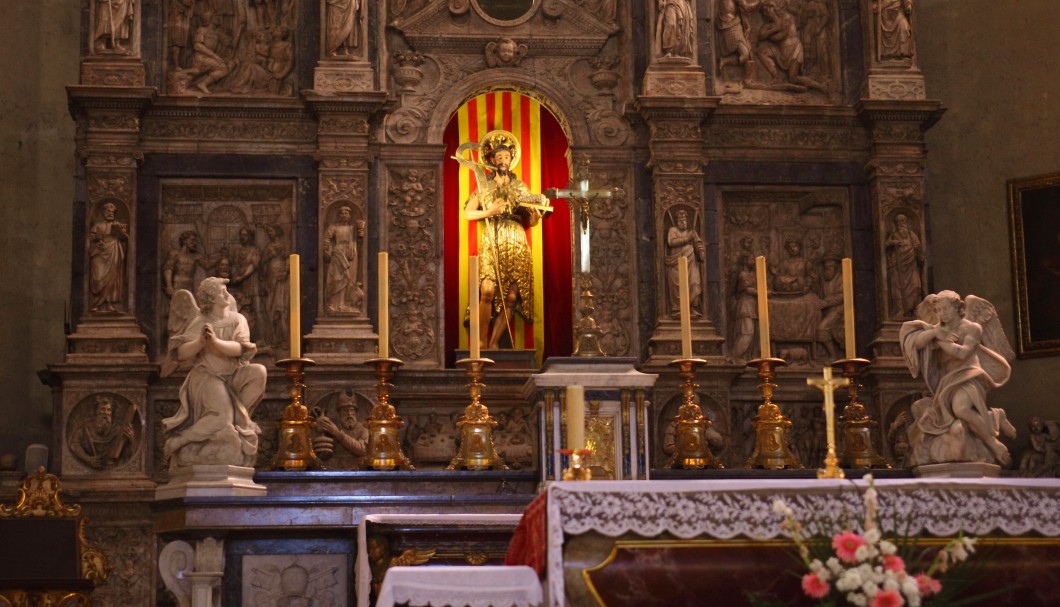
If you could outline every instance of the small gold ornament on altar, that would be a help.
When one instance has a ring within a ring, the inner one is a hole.
[[[569,456],[569,467],[563,470],[562,479],[566,481],[588,481],[592,479],[592,472],[589,463],[589,459],[592,454],[591,449],[581,449],[577,450],[565,449],[561,449],[559,453]]]
[[[826,366],[823,371],[823,379],[807,378],[807,384],[821,389],[824,394],[824,408],[826,419],[827,453],[824,462],[825,467],[817,472],[818,478],[845,478],[843,470],[838,467],[838,460],[836,456],[834,401],[834,388],[850,384],[850,378],[832,378],[832,368]]]

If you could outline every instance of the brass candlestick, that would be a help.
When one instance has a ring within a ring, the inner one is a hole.
[[[365,364],[374,366],[379,380],[377,385],[378,401],[371,410],[365,424],[369,432],[368,447],[366,457],[366,467],[377,470],[391,470],[398,468],[405,470],[415,470],[414,466],[402,451],[399,432],[404,425],[403,419],[397,414],[394,406],[390,404],[390,392],[395,369],[403,364],[401,360],[393,358],[376,358],[365,361]]]
[[[489,415],[488,408],[481,402],[482,382],[485,367],[494,364],[494,360],[483,358],[457,360],[458,365],[465,366],[470,380],[468,387],[472,402],[466,407],[464,414],[457,422],[461,437],[460,451],[451,461],[446,469],[453,470],[464,468],[471,470],[480,470],[493,469],[508,470],[507,466],[494,448],[492,434],[493,428],[499,423]]]
[[[279,438],[277,452],[273,462],[273,468],[289,471],[301,471],[309,469],[318,469],[322,467],[321,462],[312,449],[311,432],[313,422],[303,401],[305,386],[303,382],[306,367],[314,365],[315,361],[305,358],[280,359],[276,364],[287,369],[287,375],[291,381],[289,392],[291,401],[285,408],[279,426]]]
[[[835,360],[832,366],[842,369],[842,375],[850,380],[848,387],[849,400],[839,419],[843,428],[840,460],[843,466],[849,468],[890,468],[885,459],[876,452],[872,438],[873,429],[878,425],[858,398],[858,392],[861,386],[856,379],[863,368],[871,364],[869,360],[861,358]]]
[[[781,469],[788,468],[802,468],[797,456],[790,451],[788,433],[792,423],[772,400],[777,385],[771,382],[776,378],[775,368],[787,363],[781,358],[760,358],[748,361],[747,365],[758,369],[758,376],[763,382],[758,386],[763,396],[763,403],[759,407],[757,415],[753,422],[756,434],[755,449],[746,464],[747,468]]]
[[[703,414],[695,392],[697,387],[695,367],[706,363],[704,359],[690,358],[688,359],[677,359],[668,364],[678,368],[679,375],[684,380],[681,386],[683,398],[678,414],[673,420],[675,424],[675,452],[664,468],[702,469],[706,467],[717,468],[725,468],[710,450],[706,434],[711,423]]]
[[[562,479],[566,481],[588,481],[592,479],[592,475],[591,468],[588,461],[592,451],[588,449],[577,450],[561,449],[560,453],[569,457],[569,467],[563,470],[562,475]]]

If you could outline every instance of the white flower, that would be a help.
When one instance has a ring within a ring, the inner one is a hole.
[[[954,561],[963,561],[967,559],[968,553],[963,543],[954,543],[950,549],[950,553]]]
[[[849,593],[846,597],[848,601],[853,605],[860,607],[866,607],[868,603],[868,598],[864,595],[853,593]]]
[[[843,571],[843,568],[836,557],[829,557],[825,563],[828,568],[833,574],[838,575]]]
[[[920,594],[919,587],[914,576],[906,576],[901,583],[901,592],[909,599],[911,604],[912,598],[915,597],[919,600]]]
[[[977,540],[977,538],[971,537],[960,537],[961,541],[968,553],[974,553]]]
[[[884,555],[894,555],[897,551],[897,547],[892,543],[886,540],[884,540],[879,543],[879,551]]]
[[[908,606],[911,607],[921,607],[921,599],[919,595],[909,595],[907,594],[905,598]]]
[[[859,561],[864,561],[872,557],[871,553],[872,549],[867,545],[861,545],[855,552],[855,558]]]
[[[873,483],[874,479],[873,475],[870,473],[868,473],[864,475],[862,480],[870,484]]]
[[[875,528],[867,530],[863,534],[864,539],[871,544],[875,544],[879,542],[881,538],[881,535],[879,530]]]
[[[861,587],[866,596],[874,597],[879,590],[877,584],[871,581],[866,581]]]
[[[794,511],[782,500],[778,499],[773,502],[773,508],[774,512],[783,516],[788,517],[794,517]]]
[[[844,571],[836,582],[836,588],[839,590],[844,592],[854,590],[858,588],[864,583],[860,573],[856,568]]]

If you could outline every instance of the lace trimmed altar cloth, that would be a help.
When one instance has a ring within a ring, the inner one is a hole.
[[[800,521],[820,520],[821,513],[848,514],[853,521],[863,518],[862,494],[869,484],[862,480],[796,480],[595,481],[554,483],[528,507],[512,541],[506,563],[530,565],[546,578],[549,605],[564,605],[564,537],[594,532],[613,538],[630,532],[648,539],[666,533],[683,539],[700,538],[768,540],[781,537],[780,518],[773,510],[774,500],[784,499]],[[893,521],[910,535],[951,536],[961,531],[976,536],[998,533],[1013,536],[1036,532],[1047,537],[1060,537],[1060,479],[937,479],[883,479],[874,481],[879,495],[879,511],[884,529]]]
[[[385,607],[407,603],[412,606],[456,607],[538,607],[543,604],[543,593],[537,574],[528,566],[449,566],[445,567],[394,567],[389,569],[384,580],[376,606]]]

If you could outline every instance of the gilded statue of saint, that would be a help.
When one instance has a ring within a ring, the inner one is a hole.
[[[483,347],[494,349],[501,347],[501,340],[507,334],[512,345],[511,328],[515,313],[529,323],[534,322],[534,292],[532,256],[525,230],[539,223],[548,200],[544,195],[534,193],[510,170],[518,163],[520,152],[518,142],[512,133],[498,130],[486,134],[481,143],[465,143],[458,148],[456,159],[473,170],[478,180],[478,189],[469,196],[463,211],[467,221],[478,221],[479,291],[480,336],[470,336],[478,339]],[[475,162],[461,156],[467,149],[477,149],[484,163]]]

